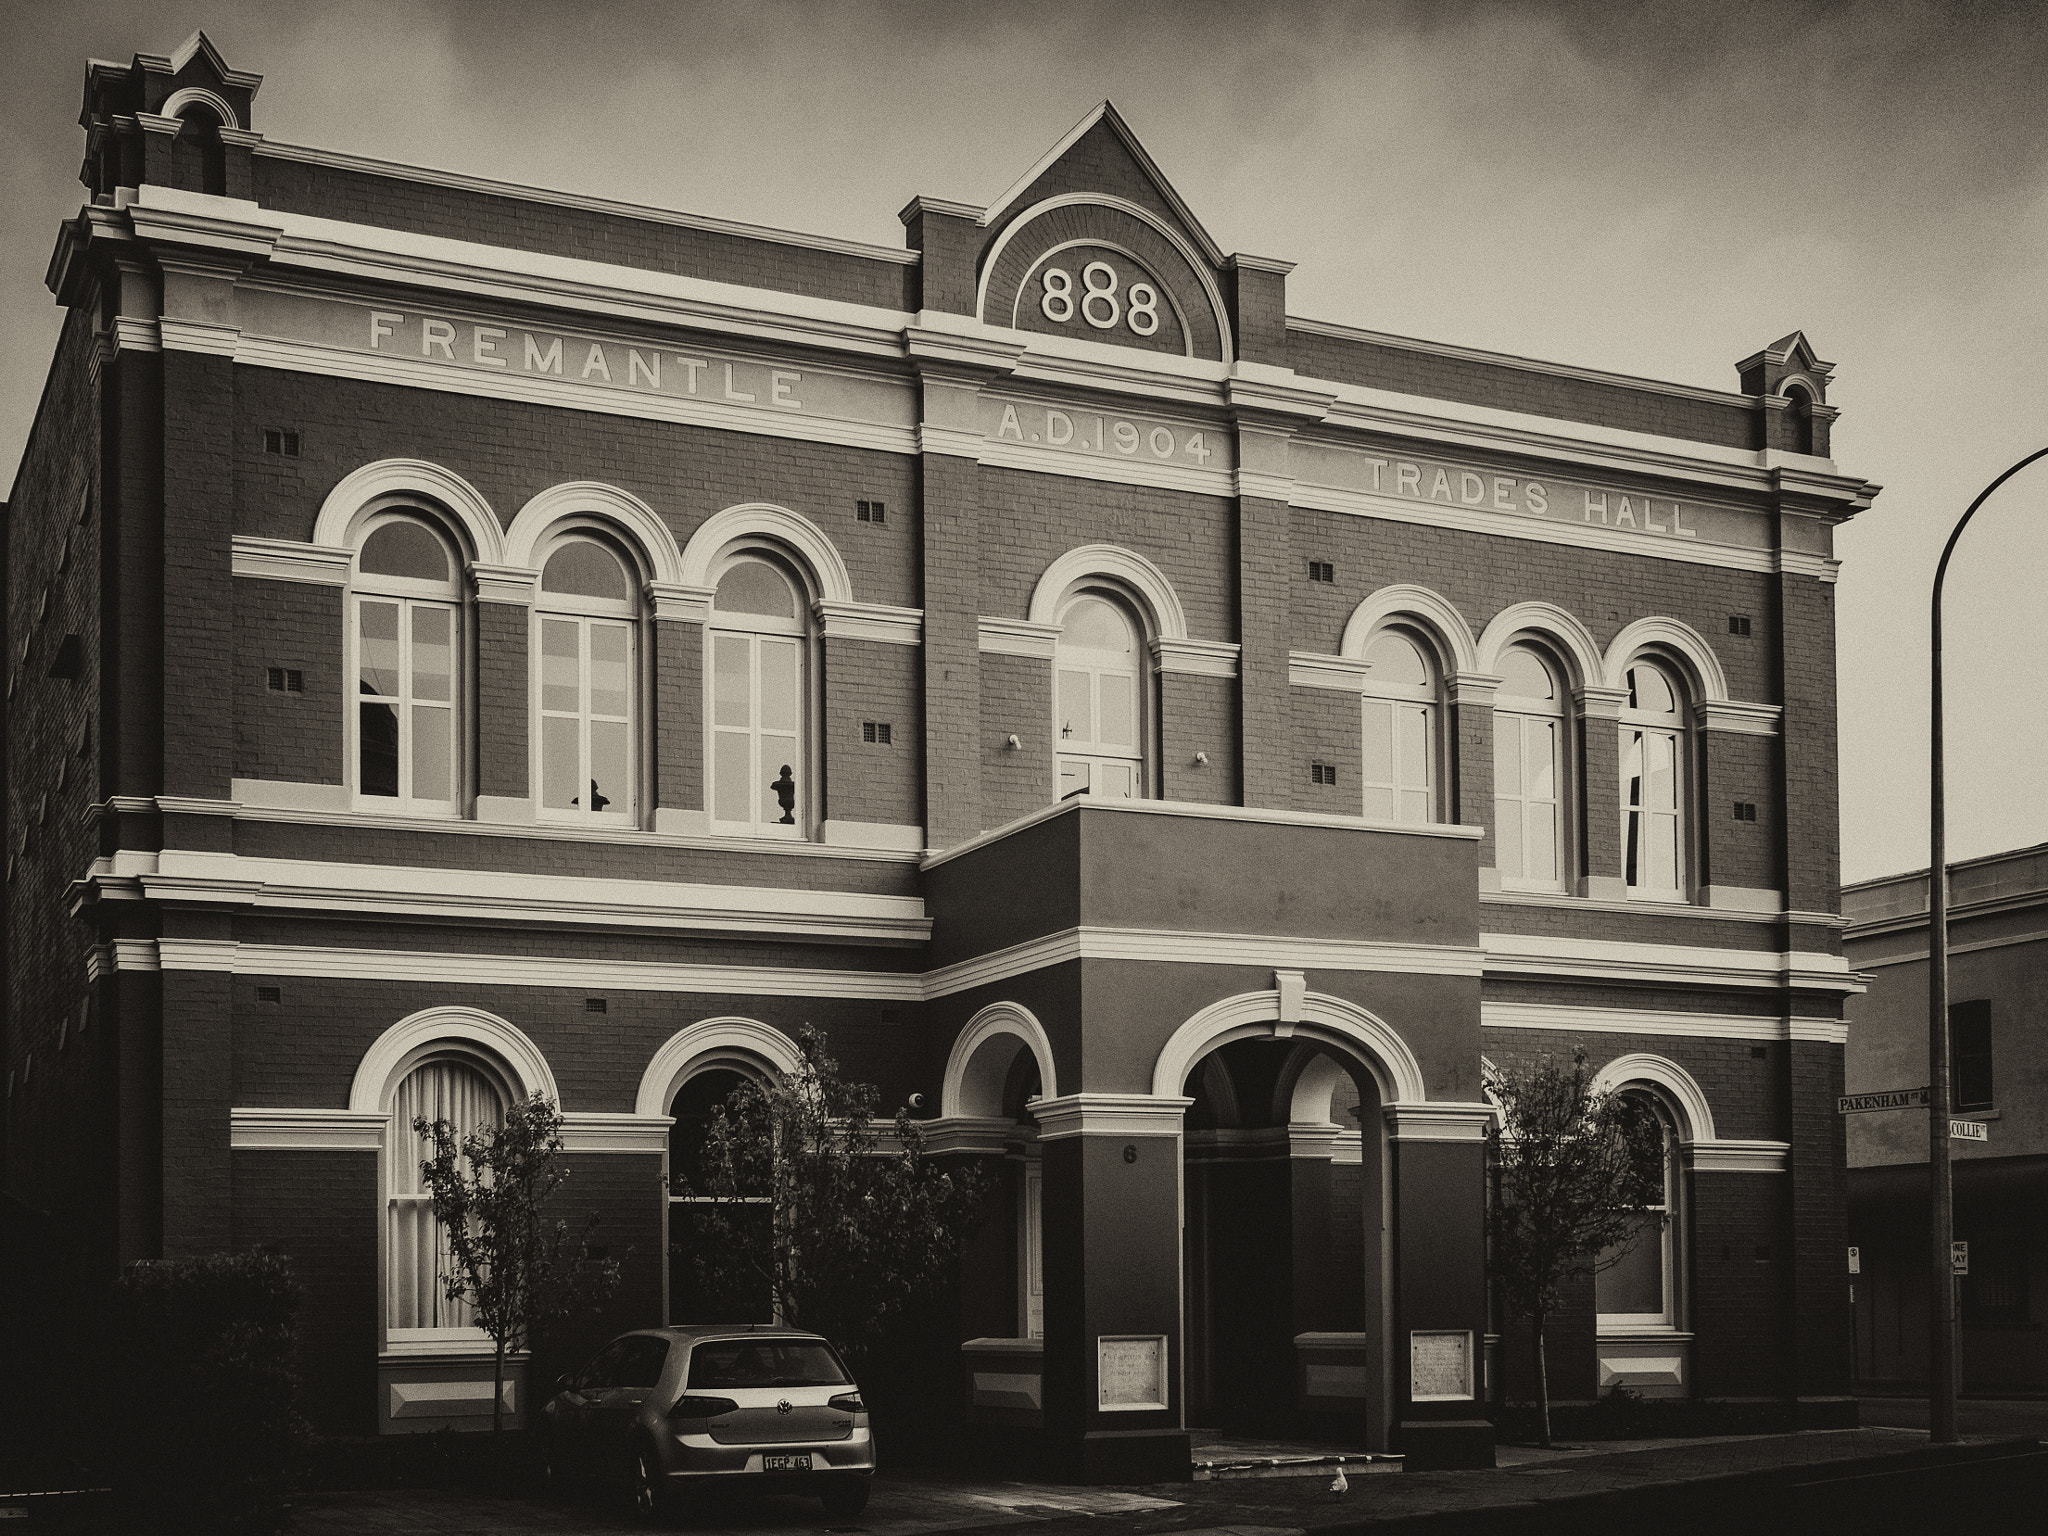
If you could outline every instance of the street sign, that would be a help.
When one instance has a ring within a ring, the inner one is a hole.
[[[1980,1121],[1951,1119],[1949,1123],[1950,1135],[1952,1139],[1988,1142],[1988,1124]]]
[[[1852,1245],[1848,1247],[1848,1273],[1852,1275],[1860,1274],[1860,1247]]]
[[[1837,1112],[1842,1114],[1906,1108],[1926,1108],[1930,1101],[1930,1090],[1925,1087],[1838,1096],[1836,1103]]]
[[[1951,1256],[1951,1271],[1953,1275],[1967,1277],[1969,1273],[1969,1246],[1967,1241],[1953,1241],[1950,1246]]]

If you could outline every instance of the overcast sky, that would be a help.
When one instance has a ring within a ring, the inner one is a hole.
[[[60,320],[42,280],[58,224],[77,209],[83,62],[169,50],[202,25],[233,66],[265,74],[253,125],[271,138],[900,247],[896,210],[913,194],[988,203],[1101,97],[1113,99],[1222,248],[1293,260],[1292,314],[1732,391],[1735,361],[1798,327],[1836,367],[1837,464],[1887,487],[1873,509],[1839,531],[1844,878],[1854,881],[1926,862],[1926,592],[1941,539],[1977,490],[2015,458],[2048,443],[2048,9],[2033,3],[1677,3],[1154,4],[616,3],[135,3],[5,3],[15,83],[0,104],[0,310],[12,365],[0,377],[0,468],[11,483]],[[1950,852],[1959,859],[2048,838],[2048,460],[1992,499],[1959,553],[1950,588]]]

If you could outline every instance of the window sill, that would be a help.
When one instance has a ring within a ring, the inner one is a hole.
[[[1481,904],[1553,907],[1579,911],[1756,923],[1775,923],[1784,919],[1784,913],[1710,907],[1693,904],[1584,896],[1563,892],[1503,889],[1497,891],[1481,890],[1479,897]]]

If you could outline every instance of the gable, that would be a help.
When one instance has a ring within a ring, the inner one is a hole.
[[[987,231],[977,265],[977,315],[991,325],[1176,355],[1224,361],[1233,353],[1221,282],[1221,253],[1106,101],[1085,119],[980,219]]]

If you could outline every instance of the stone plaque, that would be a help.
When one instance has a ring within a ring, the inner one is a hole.
[[[1470,1331],[1412,1331],[1411,1336],[1411,1401],[1471,1400],[1473,1396],[1472,1337]]]
[[[1166,1337],[1161,1335],[1141,1336],[1098,1336],[1098,1385],[1099,1407],[1103,1412],[1161,1410],[1167,1408]]]

